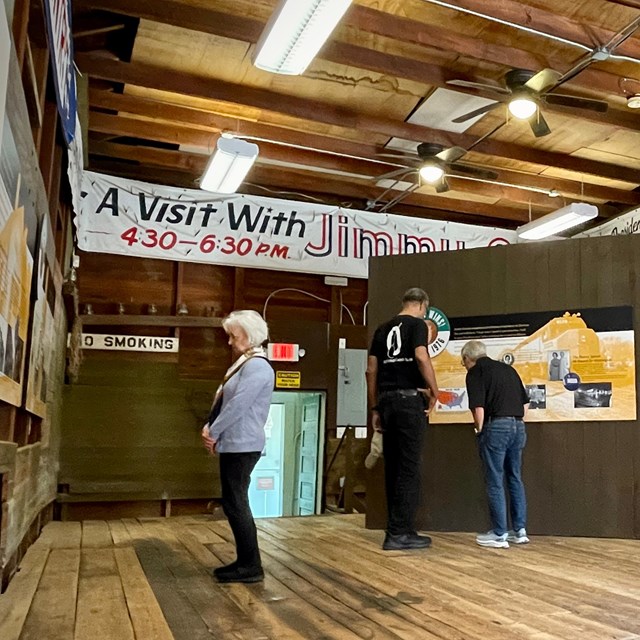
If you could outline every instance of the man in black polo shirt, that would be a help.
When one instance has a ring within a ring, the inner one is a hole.
[[[476,542],[481,546],[507,548],[510,542],[521,544],[529,542],[526,532],[526,497],[521,475],[522,453],[526,443],[524,418],[529,401],[526,391],[516,370],[509,365],[487,357],[485,344],[475,340],[466,343],[461,351],[462,363],[467,370],[466,383],[469,403],[479,444],[480,455],[484,464],[486,484],[492,528],[489,532],[476,536]],[[504,486],[505,475],[509,493],[512,530],[508,530],[506,500]]]
[[[369,402],[374,430],[382,432],[385,467],[385,480],[388,516],[386,534],[382,549],[390,550],[424,548],[430,546],[431,538],[416,534],[414,522],[419,500],[422,442],[429,412],[435,404],[438,391],[435,375],[427,349],[427,330],[424,320],[429,301],[426,292],[419,288],[411,288],[405,292],[399,314],[379,327],[375,332],[369,354],[366,376]],[[425,388],[429,391],[429,400],[418,390]]]

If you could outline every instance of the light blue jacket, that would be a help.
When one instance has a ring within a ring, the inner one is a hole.
[[[264,427],[268,416],[274,385],[274,372],[269,362],[263,357],[253,357],[248,360],[235,375],[226,382],[223,388],[222,406],[219,415],[209,429],[210,435],[217,443],[217,452],[222,453],[262,452],[265,444],[265,436]]]

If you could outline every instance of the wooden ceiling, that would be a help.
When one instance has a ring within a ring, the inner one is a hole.
[[[302,76],[273,75],[253,67],[250,54],[277,0],[74,0],[74,35],[77,65],[88,82],[88,145],[90,169],[169,185],[195,187],[220,132],[228,131],[258,143],[260,156],[240,192],[294,199],[309,199],[376,211],[401,193],[375,185],[379,176],[408,163],[379,156],[391,139],[436,143],[468,149],[463,162],[496,170],[498,177],[492,184],[450,176],[450,191],[440,194],[427,184],[387,210],[400,214],[512,228],[575,200],[597,204],[603,219],[640,204],[640,112],[627,108],[626,97],[640,91],[640,30],[634,32],[604,61],[593,61],[558,89],[560,93],[607,101],[609,108],[606,114],[545,104],[542,111],[553,133],[536,139],[527,123],[507,118],[505,106],[492,110],[463,132],[450,131],[449,123],[417,124],[406,121],[427,100],[421,110],[431,123],[429,96],[442,87],[459,93],[447,96],[452,109],[467,95],[495,98],[495,94],[446,84],[455,78],[499,85],[510,68],[568,71],[593,48],[607,44],[614,35],[640,18],[640,0],[539,0],[527,3],[507,0],[356,0],[324,48]]]

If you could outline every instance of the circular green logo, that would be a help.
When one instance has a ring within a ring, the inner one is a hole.
[[[424,319],[428,327],[428,352],[431,358],[433,358],[440,354],[447,346],[449,342],[451,333],[451,327],[448,319],[445,313],[436,307],[430,307]]]

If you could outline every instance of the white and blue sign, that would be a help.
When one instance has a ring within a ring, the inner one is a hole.
[[[76,125],[77,99],[71,21],[71,0],[44,0],[44,4],[49,44],[49,48],[59,113],[66,143],[69,145],[74,138]]]

